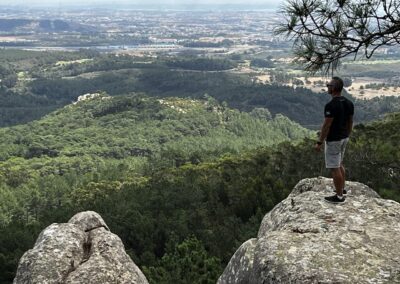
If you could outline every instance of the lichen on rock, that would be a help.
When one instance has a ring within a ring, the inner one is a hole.
[[[20,260],[14,284],[39,283],[43,284],[62,283],[68,284],[89,283],[118,283],[147,284],[148,282],[143,274],[126,253],[121,239],[116,235],[110,232],[108,227],[100,215],[92,211],[77,213],[68,223],[60,224],[53,224],[46,228],[39,236],[33,249],[26,252]]]
[[[254,284],[269,283],[400,283],[400,247],[398,243],[400,236],[400,204],[394,201],[381,199],[377,193],[365,185],[354,182],[349,182],[345,185],[350,193],[347,198],[345,203],[340,205],[324,202],[324,196],[333,194],[333,184],[331,179],[319,177],[300,181],[295,187],[290,195],[266,215],[263,220],[256,238],[246,242],[245,251],[251,251],[252,260],[248,259],[249,254],[240,253],[244,250],[243,245],[235,254],[219,279],[217,284],[250,283]]]

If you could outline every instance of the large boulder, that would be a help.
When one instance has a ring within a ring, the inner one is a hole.
[[[110,232],[106,224],[98,213],[91,211],[77,213],[68,223],[60,224],[53,224],[46,228],[39,236],[34,247],[23,255],[20,261],[14,283],[19,284],[35,283],[46,284],[66,283],[70,284],[87,283],[96,283],[147,284],[148,282],[143,274],[126,253],[122,242],[118,236]]]
[[[234,255],[218,281],[218,284],[299,283],[400,283],[400,204],[394,201],[381,199],[375,191],[360,183],[350,182],[346,184],[347,189],[351,191],[344,204],[332,204],[324,201],[324,196],[333,194],[333,188],[332,179],[321,178],[305,179],[298,183],[290,195],[265,216],[260,227],[257,238],[245,242]]]

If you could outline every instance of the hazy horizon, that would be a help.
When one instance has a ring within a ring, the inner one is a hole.
[[[0,6],[16,6],[20,7],[22,6],[27,8],[32,7],[106,7],[149,7],[158,8],[156,7],[165,8],[189,8],[224,7],[234,7],[251,8],[274,9],[280,6],[283,2],[283,0],[276,1],[268,0],[250,0],[246,1],[240,0],[203,0],[199,1],[191,0],[162,0],[164,1],[156,0],[135,0],[131,1],[125,0],[90,0],[85,2],[76,0],[60,0],[56,1],[46,0],[2,0]]]

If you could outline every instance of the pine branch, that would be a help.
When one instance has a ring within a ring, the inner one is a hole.
[[[400,0],[387,1],[367,0],[352,1],[348,0],[288,0],[280,12],[284,17],[286,21],[275,29],[276,34],[285,36],[294,41],[294,47],[295,61],[305,64],[305,69],[311,72],[321,71],[327,73],[338,68],[342,59],[352,54],[356,59],[361,50],[366,58],[371,58],[378,48],[400,43]]]

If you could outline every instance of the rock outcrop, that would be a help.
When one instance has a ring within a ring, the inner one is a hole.
[[[400,283],[400,204],[394,201],[381,199],[376,192],[361,183],[348,182],[346,186],[351,191],[344,204],[338,205],[325,202],[322,197],[333,194],[333,188],[332,179],[321,178],[305,179],[298,183],[290,195],[266,215],[263,220],[256,238],[247,241],[236,252],[218,281],[219,284],[303,283]]]
[[[148,282],[143,274],[126,253],[122,242],[118,236],[110,232],[108,227],[99,214],[92,211],[78,213],[72,217],[68,223],[51,225],[41,232],[33,248],[25,253],[20,260],[14,283],[19,284],[35,283],[46,284],[58,283],[74,284],[83,283],[104,284],[108,283],[135,284],[147,284]]]

